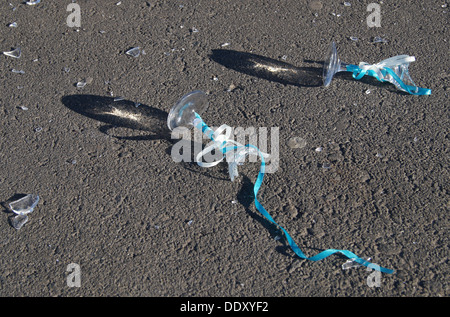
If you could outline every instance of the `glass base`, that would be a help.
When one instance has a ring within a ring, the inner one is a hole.
[[[198,90],[190,93],[182,97],[174,106],[169,113],[167,121],[168,126],[170,130],[172,130],[179,126],[189,127],[193,127],[193,122],[195,118],[195,113],[200,114],[204,112],[208,106],[207,95],[203,92]]]

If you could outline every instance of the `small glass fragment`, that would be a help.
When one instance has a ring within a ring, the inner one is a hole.
[[[8,26],[12,28],[16,28],[17,26],[17,22],[12,22],[14,23],[10,23]]]
[[[385,43],[389,42],[387,40],[382,38],[378,36],[377,36],[373,38],[372,43]]]
[[[16,216],[11,218],[10,221],[11,225],[16,229],[19,230],[28,220],[28,216],[26,215],[18,215]]]
[[[194,27],[191,29],[192,33],[196,33],[200,31]]]
[[[135,47],[131,49],[126,52],[126,54],[136,58],[137,57],[139,56],[141,52],[140,47]]]
[[[114,98],[115,103],[117,101],[125,100],[124,99],[124,97],[118,96]]]
[[[358,41],[358,38],[353,36],[348,37],[350,38],[350,40],[354,41]]]
[[[233,82],[231,85],[230,83],[229,89],[228,87],[227,92],[231,92],[237,88],[235,84],[234,86]]]
[[[307,143],[306,140],[300,137],[292,137],[288,142],[288,146],[291,148],[303,148],[305,147]]]
[[[352,268],[358,267],[362,266],[362,265],[356,262],[355,263],[355,259],[349,259],[351,260],[347,260],[342,266],[342,269],[345,270]],[[370,257],[368,258],[363,258],[363,260],[368,261],[372,260],[371,259]]]
[[[344,6],[351,6],[351,3],[349,2],[344,2]]]
[[[324,149],[322,147],[318,147],[314,150],[317,152],[320,152]]]
[[[227,42],[222,44],[221,43],[221,47],[225,47],[230,45],[231,44]]]
[[[21,48],[19,47],[11,51],[3,52],[4,55],[9,56],[15,58],[20,58],[21,54]]]
[[[35,208],[39,201],[39,196],[34,194],[29,194],[17,200],[10,203],[9,204],[10,209],[15,213],[19,215],[25,215],[32,212],[34,208]]]
[[[27,1],[26,4],[29,5],[35,5],[40,3],[42,1],[40,0],[34,0],[30,1]]]
[[[36,129],[35,127],[35,132],[41,132],[42,131],[42,127],[37,127]]]
[[[14,73],[20,74],[24,74],[25,72],[23,70],[19,70],[13,69],[11,71]]]
[[[367,95],[371,93],[370,89],[368,89],[365,91],[365,95],[366,93]]]
[[[86,81],[82,80],[84,81],[81,81],[77,82],[76,87],[78,88],[82,88],[86,86]]]
[[[24,106],[19,106],[19,108],[25,111],[28,110],[28,107]]]
[[[326,170],[330,169],[331,167],[330,163],[325,162],[325,163],[322,164],[322,168]]]

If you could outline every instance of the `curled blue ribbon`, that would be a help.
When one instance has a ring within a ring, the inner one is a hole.
[[[258,200],[257,195],[263,181],[265,169],[265,163],[264,159],[262,155],[260,155],[261,159],[261,165],[259,173],[257,178],[255,182],[253,190],[255,199],[255,206],[258,211],[268,220],[272,223],[280,228],[283,232],[289,245],[296,255],[303,259],[314,261],[318,261],[323,259],[331,255],[336,253],[340,253],[347,257],[353,261],[359,264],[379,271],[384,273],[391,274],[395,271],[390,269],[389,269],[378,266],[371,263],[359,257],[352,252],[347,250],[329,249],[323,251],[316,255],[312,257],[307,257],[301,250],[286,230],[275,221],[266,210]],[[248,144],[247,143],[246,147],[252,147],[256,149],[260,153],[261,153],[259,149],[252,145]],[[228,150],[231,148],[225,148],[224,153]],[[236,147],[232,147],[231,149],[236,149]]]
[[[244,147],[251,148],[256,150],[261,159],[261,164],[259,172],[253,188],[256,209],[269,221],[281,229],[284,234],[289,245],[296,255],[303,259],[314,261],[318,261],[336,253],[340,253],[355,262],[361,265],[384,273],[391,274],[395,271],[381,267],[371,263],[359,257],[351,251],[334,249],[327,249],[312,257],[307,257],[301,250],[286,230],[276,222],[258,200],[257,197],[258,193],[263,181],[265,170],[265,161],[262,152],[256,147],[250,144],[242,145],[227,146],[225,141],[220,148],[220,149],[224,155],[229,151],[234,151]],[[210,137],[211,140],[214,141],[212,130],[204,122],[198,114],[196,116],[200,122],[196,125],[200,130]]]

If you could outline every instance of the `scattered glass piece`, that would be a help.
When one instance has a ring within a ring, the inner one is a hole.
[[[229,89],[228,87],[227,92],[231,92],[237,88],[235,84],[234,86],[233,82],[231,85],[230,83]]]
[[[63,70],[67,73],[71,72],[70,71],[70,68],[68,67],[64,67]]]
[[[372,43],[385,43],[389,42],[387,40],[382,38],[378,36],[377,36],[373,38]]]
[[[222,44],[221,43],[221,47],[225,47],[230,45],[231,44],[227,42]]]
[[[24,106],[19,106],[19,108],[25,111],[29,110],[28,109],[28,107]]]
[[[137,57],[139,56],[141,52],[140,47],[136,47],[134,48],[133,48],[127,51],[126,54],[136,58]]]
[[[368,89],[365,91],[365,95],[366,93],[367,95],[371,93],[370,89]]]
[[[236,200],[232,200],[231,202],[232,204],[236,204],[239,202]]]
[[[348,37],[350,38],[350,40],[354,41],[358,41],[358,38],[353,36]]]
[[[28,216],[26,215],[16,215],[16,216],[11,218],[10,221],[11,225],[16,229],[19,230],[28,220]]]
[[[12,22],[14,23],[10,23],[8,26],[12,28],[16,28],[17,26],[17,22]]]
[[[281,58],[282,60],[286,61],[287,59],[287,55],[283,55]]]
[[[383,156],[381,153],[377,152],[376,157],[380,158],[384,157]]]
[[[77,82],[76,86],[77,88],[81,88],[85,87],[87,83],[85,82],[87,81],[82,80],[84,81],[81,81]]]
[[[349,2],[344,2],[344,6],[351,6],[351,3]]]
[[[17,200],[10,203],[9,204],[10,209],[15,213],[19,215],[25,215],[32,212],[34,208],[35,208],[39,201],[39,196],[34,194],[29,194]]]
[[[31,1],[27,1],[26,4],[29,5],[35,5],[40,3],[42,1],[40,0],[35,0]]]
[[[125,100],[124,99],[124,97],[118,96],[114,98],[115,103],[117,101]]]
[[[24,74],[25,72],[23,70],[19,70],[13,69],[11,71],[14,73],[20,74]]]
[[[330,163],[326,163],[328,162],[322,164],[322,168],[326,170],[330,169],[331,167]]]
[[[318,147],[314,150],[317,152],[320,152],[324,149],[322,147]]]
[[[190,220],[186,223],[190,226],[193,222],[193,220]]]
[[[41,132],[42,131],[42,127],[37,127],[36,129],[35,127],[35,132]]]
[[[303,148],[305,147],[307,143],[306,140],[300,137],[292,137],[288,142],[288,146],[291,148]]]
[[[345,270],[352,268],[358,267],[362,266],[362,265],[356,262],[355,263],[355,259],[349,259],[351,260],[347,260],[342,266],[342,269]],[[361,258],[364,259],[365,261],[369,261],[371,260],[370,256],[369,258]]]
[[[4,55],[16,58],[20,58],[21,54],[21,50],[20,47],[17,48],[11,51],[3,52]]]
[[[200,31],[194,27],[191,29],[192,33],[196,33]]]

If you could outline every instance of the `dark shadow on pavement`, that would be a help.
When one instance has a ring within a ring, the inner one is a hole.
[[[116,138],[128,140],[152,140],[161,139],[170,140],[170,131],[167,126],[166,122],[168,114],[164,111],[144,104],[137,104],[133,101],[93,95],[71,95],[62,97],[62,102],[65,106],[73,111],[85,116],[107,124],[98,129],[103,133],[107,134],[110,129],[119,127],[148,132],[148,135],[126,136],[112,136]]]
[[[228,68],[242,73],[248,75],[287,85],[292,85],[300,87],[317,87],[323,85],[322,74],[322,68],[312,67],[297,67],[287,63],[270,58],[250,53],[228,50],[217,49],[212,51],[210,58],[214,61]]]

